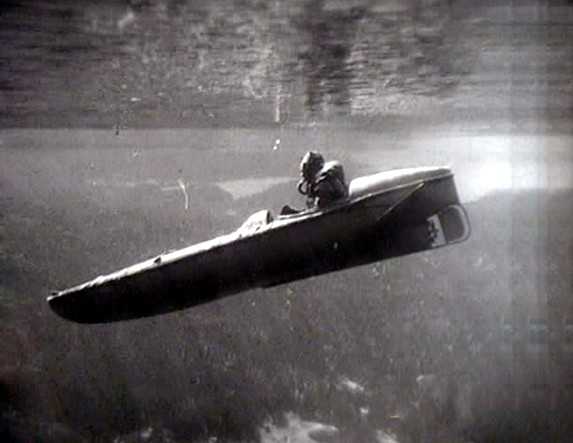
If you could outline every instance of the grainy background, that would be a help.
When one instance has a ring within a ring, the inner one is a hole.
[[[565,1],[364,0],[286,1],[11,1],[0,5],[0,435],[2,441],[231,442],[477,442],[570,441],[573,392],[572,212],[573,4]],[[295,190],[298,159],[309,148],[342,161],[350,178],[388,168],[448,164],[452,167],[473,224],[473,237],[464,244],[228,298],[212,304],[155,318],[110,325],[80,326],[64,321],[48,310],[45,295],[159,253],[234,230],[254,210],[301,204]]]

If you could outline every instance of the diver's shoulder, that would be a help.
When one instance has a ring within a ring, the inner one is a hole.
[[[342,171],[343,170],[343,166],[340,162],[336,160],[332,160],[325,163],[323,167],[321,172],[323,173],[334,172]]]

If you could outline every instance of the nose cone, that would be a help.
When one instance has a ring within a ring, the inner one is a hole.
[[[46,299],[51,309],[59,316],[65,319],[79,323],[97,323],[96,317],[97,309],[86,309],[85,301],[80,305],[78,297],[74,297],[73,294],[62,292],[54,292]]]
[[[70,310],[70,303],[62,302],[62,296],[60,292],[54,291],[51,295],[47,297],[47,301],[51,309],[59,316],[69,320],[73,320]]]

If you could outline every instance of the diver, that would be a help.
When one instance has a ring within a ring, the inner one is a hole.
[[[306,204],[309,209],[326,207],[337,201],[348,197],[348,188],[346,184],[342,165],[337,161],[332,161],[326,162],[321,154],[316,152],[310,151],[305,154],[302,159],[300,165],[301,180],[298,183],[297,188],[300,193],[308,198]],[[281,210],[281,215],[287,215],[301,212],[291,208],[287,205]]]

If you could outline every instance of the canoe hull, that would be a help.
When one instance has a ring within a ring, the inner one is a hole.
[[[428,180],[413,180],[390,189],[362,195],[353,201],[343,203],[328,210],[275,220],[251,232],[238,231],[202,248],[193,249],[159,257],[111,275],[56,294],[48,299],[51,308],[63,318],[82,323],[101,323],[146,317],[179,310],[205,303],[252,288],[273,286],[292,281],[430,249],[461,241],[469,234],[469,224],[459,202],[452,173]],[[455,226],[464,225],[459,235],[442,234],[438,243],[430,233],[431,217],[440,225],[440,211],[447,211]]]

